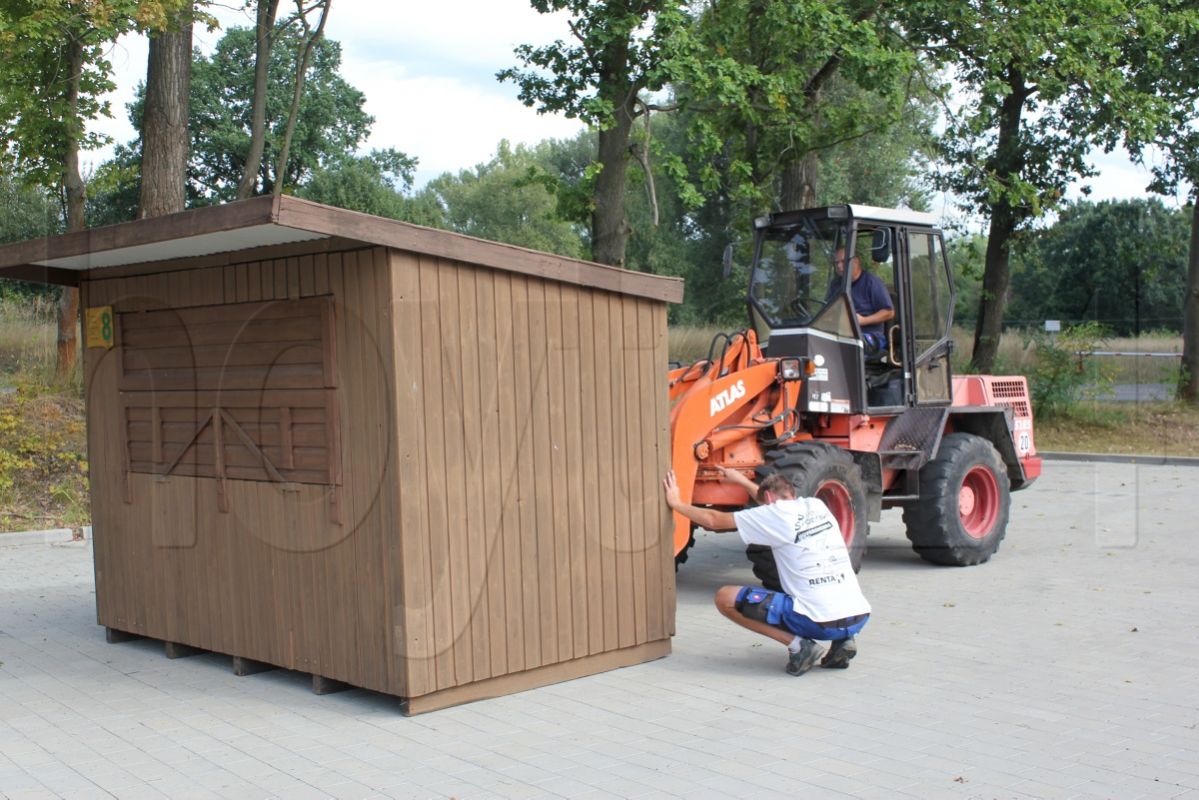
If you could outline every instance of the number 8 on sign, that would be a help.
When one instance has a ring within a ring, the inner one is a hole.
[[[88,348],[98,348],[111,349],[114,343],[113,315],[111,305],[97,308],[89,308],[86,312],[86,342]]]

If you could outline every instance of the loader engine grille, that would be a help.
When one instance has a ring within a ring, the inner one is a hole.
[[[989,386],[991,395],[997,403],[1010,407],[1015,417],[1027,418],[1031,416],[1031,411],[1028,399],[1028,392],[1025,381],[1021,379],[992,380]]]

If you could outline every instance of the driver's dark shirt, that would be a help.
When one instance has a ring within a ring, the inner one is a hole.
[[[850,288],[851,299],[855,313],[861,316],[868,316],[882,309],[893,309],[893,304],[883,281],[873,273],[862,270],[858,278],[854,280]],[[862,333],[868,344],[877,347],[885,346],[884,322],[862,326]],[[841,291],[840,282],[836,282],[830,290],[830,298]]]
[[[857,279],[853,281],[850,292],[855,312],[861,316],[868,316],[882,309],[892,309],[893,305],[884,283],[877,275],[863,270]],[[881,341],[884,336],[884,323],[876,323],[869,325],[862,326],[863,333],[877,336]]]

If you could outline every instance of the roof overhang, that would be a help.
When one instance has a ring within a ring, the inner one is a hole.
[[[66,273],[200,256],[324,238],[328,235],[281,225],[278,217],[283,198],[261,197],[238,203],[200,208],[154,218],[28,241],[0,248],[0,277],[10,276],[34,280],[39,273],[49,276],[48,282],[61,282]]]
[[[197,208],[169,215],[0,246],[0,277],[76,286],[89,271],[104,275],[119,267],[123,271],[143,265],[213,257],[281,245],[297,245],[325,240],[350,246],[376,245],[462,261],[498,269],[671,302],[682,301],[683,281],[568,258],[331,207],[287,196],[264,196],[227,204]]]

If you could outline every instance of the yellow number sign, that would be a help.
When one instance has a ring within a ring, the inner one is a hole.
[[[111,349],[114,344],[114,318],[111,305],[102,307],[86,309],[86,339],[87,347]]]

